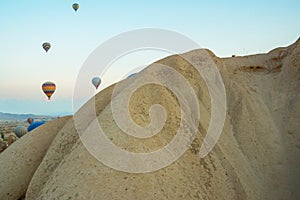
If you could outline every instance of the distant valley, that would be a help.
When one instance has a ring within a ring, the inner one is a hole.
[[[26,120],[27,118],[42,119],[52,119],[55,117],[43,115],[26,114],[18,114],[6,113],[0,112],[0,119],[1,121],[6,120],[10,121],[21,120]]]

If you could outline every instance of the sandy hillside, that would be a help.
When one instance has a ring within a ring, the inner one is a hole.
[[[211,113],[210,95],[204,81],[191,65],[178,55],[168,57],[157,62],[169,66],[180,72],[193,88],[198,98],[200,117],[198,133],[187,151],[173,164],[156,172],[135,174],[118,171],[110,168],[95,159],[86,149],[79,138],[72,118],[63,118],[52,121],[23,137],[0,155],[0,199],[17,199],[26,193],[26,199],[300,199],[300,103],[300,39],[294,44],[285,48],[278,48],[266,54],[228,58],[219,58],[209,51],[222,76],[227,94],[227,115],[221,136],[213,150],[204,158],[200,159],[198,153],[209,124]],[[141,126],[147,125],[150,121],[148,110],[154,104],[161,104],[168,113],[166,123],[160,133],[151,138],[141,140],[127,135],[118,127],[113,119],[110,102],[114,86],[109,87],[95,96],[97,118],[108,138],[121,148],[134,152],[147,152],[154,151],[169,143],[179,127],[181,110],[177,98],[169,90],[158,85],[150,84],[138,89],[133,95],[129,104],[130,113],[134,121]],[[154,63],[131,80],[124,80],[128,85],[136,78],[160,73]],[[183,55],[195,60],[200,58],[205,50],[194,50]],[[78,111],[84,114],[91,106],[91,100]]]

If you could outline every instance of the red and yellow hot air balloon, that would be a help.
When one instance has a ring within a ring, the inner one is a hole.
[[[49,101],[51,97],[52,96],[56,89],[56,85],[52,82],[48,81],[44,83],[43,82],[42,89],[44,93],[45,93],[48,98]]]
[[[27,121],[30,125],[34,120],[33,118],[28,118]]]

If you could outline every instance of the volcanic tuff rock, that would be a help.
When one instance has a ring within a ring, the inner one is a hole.
[[[198,98],[200,113],[199,132],[188,150],[175,162],[169,166],[158,171],[150,173],[132,174],[111,169],[95,159],[84,147],[76,131],[72,117],[67,117],[54,120],[42,126],[18,140],[10,147],[0,154],[0,199],[17,199],[26,193],[26,199],[300,199],[299,187],[300,183],[300,106],[299,102],[300,86],[300,40],[287,48],[278,48],[268,53],[241,57],[220,58],[208,51],[220,71],[225,85],[227,98],[227,115],[221,136],[213,150],[203,159],[199,158],[198,153],[210,121],[211,110],[210,95],[203,79],[189,63],[178,55],[168,57],[157,62],[169,66],[180,72],[193,88]],[[179,126],[181,110],[176,97],[170,90],[159,85],[149,84],[140,88],[133,94],[129,104],[129,110],[134,121],[141,126],[147,125],[150,121],[148,110],[154,104],[162,104],[168,113],[168,117],[164,127],[160,133],[151,138],[141,140],[127,135],[114,122],[111,110],[111,96],[114,86],[105,89],[95,96],[97,118],[108,138],[120,147],[129,151],[140,152],[149,152],[160,148],[170,142]],[[160,72],[158,68],[151,65],[136,76],[147,76],[152,73]],[[183,55],[196,59],[206,50],[194,50]],[[77,112],[83,112],[89,107],[90,101]],[[130,83],[135,77],[123,81]]]

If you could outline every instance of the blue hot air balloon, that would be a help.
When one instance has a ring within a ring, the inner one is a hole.
[[[27,131],[28,129],[28,133],[29,132],[42,125],[46,123],[43,121],[39,121],[37,122],[32,122],[28,128]]]
[[[132,73],[134,74],[130,74],[127,78],[129,78],[137,74],[138,73]]]
[[[94,77],[92,80],[92,84],[94,85],[97,90],[100,84],[101,84],[101,80],[100,77]]]

